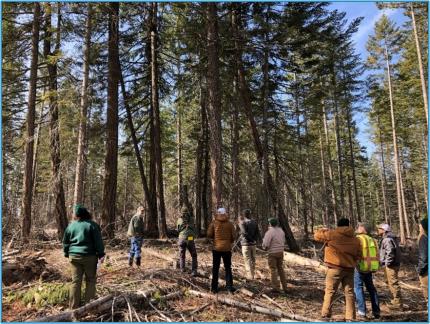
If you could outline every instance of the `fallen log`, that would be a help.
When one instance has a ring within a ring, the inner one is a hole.
[[[303,266],[303,267],[310,268],[322,274],[325,274],[327,270],[327,267],[323,264],[318,261],[308,258],[292,253],[288,252],[284,252],[284,262],[288,263],[289,264]]]
[[[104,312],[108,310],[112,307],[113,298],[115,297],[115,294],[111,294],[99,298],[77,309],[68,311],[58,314],[35,319],[29,322],[59,322],[76,321],[78,320],[90,312],[95,314]],[[142,299],[146,299],[159,290],[154,288],[143,291],[138,291],[134,293],[127,293],[116,297],[115,305],[120,306],[126,303],[126,299],[128,298],[133,301],[136,301]]]
[[[113,293],[109,295],[105,296],[91,302],[86,305],[74,310],[65,312],[58,314],[45,317],[39,318],[32,320],[28,320],[31,322],[62,322],[77,321],[81,317],[90,312],[97,313],[103,312],[110,309],[114,295]]]
[[[217,295],[213,295],[193,290],[188,290],[188,293],[192,295],[202,297],[202,298],[214,300],[230,306],[237,307],[247,310],[279,318],[288,318],[294,320],[310,322],[322,322],[318,320],[294,314],[287,313],[283,311],[276,310],[261,306],[250,303],[241,302],[233,299],[222,296]]]

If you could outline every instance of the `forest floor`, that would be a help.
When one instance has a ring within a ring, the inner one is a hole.
[[[107,258],[105,262],[98,270],[97,296],[148,290],[152,288],[160,289],[155,295],[160,302],[150,308],[142,303],[114,307],[102,313],[91,312],[78,320],[83,321],[189,321],[228,321],[241,322],[280,321],[280,317],[262,314],[237,307],[229,306],[211,299],[198,297],[187,293],[187,289],[209,293],[210,278],[201,276],[193,278],[190,273],[181,273],[168,258],[177,258],[177,247],[174,240],[147,240],[142,249],[142,264],[140,268],[127,266],[128,243],[124,238],[106,246]],[[13,278],[6,278],[3,271],[2,298],[2,321],[31,321],[44,316],[58,314],[67,310],[70,269],[68,261],[63,255],[60,244],[52,242],[36,243],[29,249],[4,258],[8,263],[21,265],[34,261],[20,274],[23,280],[14,282]],[[320,319],[320,311],[324,293],[324,275],[313,270],[299,266],[284,264],[288,282],[288,293],[276,295],[270,292],[270,277],[266,256],[261,252],[257,252],[256,279],[250,282],[245,281],[242,255],[237,250],[233,254],[233,269],[234,285],[238,289],[233,295],[224,290],[224,280],[220,279],[220,291],[219,296],[292,314],[316,320]],[[381,270],[377,273],[375,283],[379,294],[381,306],[381,321],[398,322],[396,321],[427,322],[427,307],[420,291],[418,279],[412,261],[403,265],[400,272],[400,279],[405,308],[403,312],[393,313],[387,307],[390,294]],[[199,268],[207,273],[211,272],[211,249],[209,244],[203,240],[198,240],[197,245]],[[334,303],[332,321],[343,321],[344,298],[340,288]],[[177,299],[161,300],[160,295],[182,290],[186,292]],[[303,255],[312,256],[312,250],[305,250]],[[366,306],[370,309],[369,297]],[[221,265],[220,273],[222,277],[223,269]],[[187,253],[187,261],[191,257]]]

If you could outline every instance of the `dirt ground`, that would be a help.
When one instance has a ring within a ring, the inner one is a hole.
[[[173,263],[152,255],[148,251],[156,251],[170,257],[177,258],[177,248],[174,240],[160,241],[147,240],[142,249],[142,264],[140,268],[127,266],[127,241],[117,242],[106,246],[107,258],[105,262],[98,270],[98,280],[97,293],[99,297],[114,292],[130,292],[152,288],[157,288],[166,293],[185,288],[209,292],[210,279],[202,276],[194,278],[188,273],[183,274],[178,271]],[[288,280],[288,292],[284,295],[276,295],[270,292],[269,271],[264,253],[257,253],[257,278],[249,283],[244,279],[243,258],[237,249],[233,254],[233,268],[234,284],[238,291],[230,295],[224,288],[224,280],[220,280],[220,291],[219,295],[285,312],[299,315],[318,320],[324,293],[324,275],[302,267],[284,264]],[[62,294],[58,301],[54,298],[41,303],[38,293],[26,298],[12,298],[33,290],[42,292],[44,285],[54,284],[66,287],[70,280],[70,271],[67,259],[63,256],[60,244],[47,243],[38,246],[30,253],[38,253],[40,257],[44,258],[49,268],[44,275],[27,282],[17,282],[7,286],[3,285],[2,321],[27,321],[48,315],[57,314],[67,309],[67,299]],[[184,293],[183,297],[159,303],[156,310],[134,304],[135,312],[134,321],[166,321],[166,317],[173,321],[232,321],[236,322],[247,321],[257,322],[264,321],[279,321],[280,318],[248,311]],[[417,289],[419,282],[412,261],[403,265],[400,274],[400,280],[405,284],[401,286],[405,307],[404,311],[396,313],[390,312],[386,305],[390,299],[390,293],[381,270],[376,275],[376,285],[379,295],[381,307],[381,321],[393,322],[398,321],[427,322],[427,307],[421,292]],[[84,321],[127,321],[129,309],[125,307],[101,314],[91,314],[79,320]],[[210,273],[212,258],[209,244],[200,240],[197,244],[199,268]],[[339,291],[334,303],[332,321],[343,321],[344,295]],[[239,291],[243,287],[256,294],[252,298]],[[367,309],[371,310],[369,298],[367,298]],[[48,271],[57,272],[55,276],[47,274]],[[270,296],[272,302],[262,295]],[[309,256],[313,251],[304,251]]]

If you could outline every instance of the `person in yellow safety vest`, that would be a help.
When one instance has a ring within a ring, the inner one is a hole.
[[[362,249],[362,259],[360,260],[354,273],[354,288],[357,304],[357,319],[366,319],[366,305],[363,286],[365,286],[370,296],[373,316],[376,319],[380,318],[380,312],[379,301],[377,291],[373,283],[372,273],[377,271],[379,269],[378,246],[378,242],[367,234],[370,233],[370,229],[368,225],[364,223],[358,223],[356,233]]]

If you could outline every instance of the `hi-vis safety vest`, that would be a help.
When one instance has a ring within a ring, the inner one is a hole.
[[[362,249],[362,258],[359,262],[359,272],[375,272],[379,269],[378,248],[377,242],[369,236],[364,234],[361,234],[356,237],[360,240]]]

